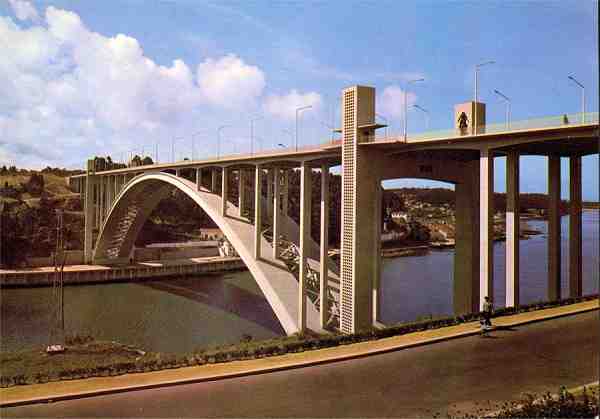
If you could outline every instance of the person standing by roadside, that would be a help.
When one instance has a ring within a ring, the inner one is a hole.
[[[485,296],[484,301],[482,313],[483,315],[483,319],[481,323],[482,331],[484,335],[493,327],[491,321],[493,310],[493,305],[489,297],[490,296]]]

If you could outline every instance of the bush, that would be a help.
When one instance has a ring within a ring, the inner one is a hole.
[[[499,417],[515,418],[528,417],[558,417],[567,418],[596,417],[599,413],[599,407],[598,394],[595,392],[589,392],[585,387],[581,397],[576,397],[563,387],[559,390],[558,397],[553,397],[549,392],[540,398],[536,398],[533,394],[526,395],[526,398],[519,403],[514,403],[509,407],[504,409],[499,413]]]

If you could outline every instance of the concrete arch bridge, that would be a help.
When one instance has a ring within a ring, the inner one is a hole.
[[[349,333],[370,329],[378,325],[382,180],[403,178],[424,178],[454,183],[456,192],[456,241],[454,283],[454,310],[456,314],[479,311],[485,296],[493,297],[493,226],[494,158],[502,156],[507,158],[506,266],[506,306],[519,306],[519,160],[521,155],[540,155],[548,158],[549,228],[547,298],[553,300],[561,297],[560,211],[561,183],[560,158],[568,158],[570,167],[569,294],[574,297],[582,294],[581,189],[581,158],[599,151],[598,113],[580,114],[505,124],[486,124],[484,104],[471,102],[455,106],[455,117],[465,111],[470,122],[476,114],[478,125],[406,138],[376,138],[375,130],[384,126],[375,122],[375,88],[356,85],[343,91],[341,139],[316,146],[200,160],[167,163],[98,172],[90,159],[86,174],[70,178],[73,188],[85,195],[85,252],[87,262],[119,263],[127,260],[136,236],[154,207],[174,188],[181,190],[205,211],[223,231],[251,272],[287,333],[310,329],[317,330],[330,327]],[[339,269],[328,258],[329,196],[329,169],[341,165],[342,197],[340,259]],[[320,236],[317,244],[311,237],[311,174],[314,169],[321,171]],[[290,170],[300,170],[300,221],[297,225],[287,214],[289,197],[288,179]],[[229,180],[232,173],[237,173],[238,202],[230,199]],[[195,182],[181,176],[184,170],[195,172]],[[248,211],[252,200],[255,204],[253,212]],[[248,175],[253,186],[248,189]]]

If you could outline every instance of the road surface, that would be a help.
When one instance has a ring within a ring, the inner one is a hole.
[[[160,417],[291,417],[368,417],[414,417],[473,409],[477,402],[512,400],[524,392],[556,392],[560,385],[572,387],[599,380],[599,312],[595,311],[492,333],[490,338],[476,336],[349,361],[220,381],[184,385],[7,409],[0,411],[0,416],[37,417],[87,417],[91,416]]]

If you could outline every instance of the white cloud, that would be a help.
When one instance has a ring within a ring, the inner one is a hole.
[[[258,67],[245,64],[244,61],[233,54],[230,54],[216,60],[210,58],[199,64],[197,74],[198,80],[198,84],[203,94],[208,101],[213,104],[229,108],[238,108],[254,104],[261,95],[265,86],[265,78],[263,73]]]
[[[377,99],[377,106],[378,112],[387,117],[396,118],[402,117],[404,114],[404,105],[405,97],[404,92],[398,85],[390,85],[384,89]],[[406,98],[408,107],[409,107],[416,103],[416,95],[407,91]]]
[[[23,21],[28,20],[38,21],[40,17],[36,9],[29,1],[21,0],[9,0],[9,3],[15,15],[18,19]]]
[[[207,59],[199,65],[195,74],[184,61],[176,59],[169,65],[159,65],[146,55],[137,39],[121,34],[110,37],[91,31],[76,13],[48,6],[43,21],[25,28],[9,17],[0,17],[0,137],[6,141],[0,145],[0,154],[20,157],[18,165],[43,166],[50,164],[80,165],[84,158],[103,149],[119,154],[143,141],[154,143],[159,138],[170,138],[178,130],[189,132],[196,127],[200,107],[204,116],[222,110],[256,105],[265,88],[265,77],[261,69],[247,64],[234,54]],[[15,0],[13,7],[22,7],[22,2]]]
[[[322,103],[322,98],[317,92],[299,93],[295,88],[285,95],[271,95],[267,97],[264,107],[267,112],[275,116],[290,120],[295,119],[296,108],[304,106],[312,106],[314,111],[318,111]]]

